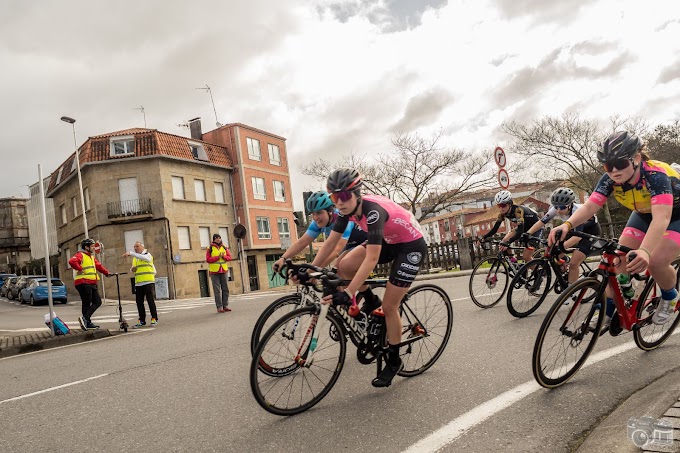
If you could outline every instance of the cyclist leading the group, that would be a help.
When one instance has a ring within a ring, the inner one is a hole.
[[[613,193],[619,203],[633,211],[619,239],[619,244],[633,249],[628,258],[635,252],[636,257],[628,262],[623,259],[617,268],[617,273],[643,273],[647,268],[661,289],[661,299],[652,319],[653,324],[661,325],[670,320],[679,296],[675,289],[677,274],[671,264],[680,254],[680,174],[667,164],[650,159],[643,141],[632,133],[624,131],[612,134],[604,142],[596,156],[607,172],[601,177],[588,201],[563,224],[551,231],[548,242],[553,243],[559,230],[563,238],[569,230],[584,223],[598,211]],[[607,317],[611,319],[613,308],[611,288],[607,288]]]
[[[527,232],[530,235],[539,231],[549,222],[555,218],[565,221],[577,211],[582,205],[575,202],[576,196],[572,189],[564,187],[560,187],[553,192],[551,196],[551,206],[546,215],[533,225]],[[568,283],[573,283],[579,278],[580,266],[590,252],[590,241],[578,237],[574,237],[565,242],[565,247],[569,248],[577,246],[577,250],[573,252],[570,263],[568,279]],[[578,226],[575,230],[596,236],[601,236],[601,227],[596,217],[594,215],[583,224]]]
[[[539,216],[534,210],[528,207],[514,204],[512,194],[506,190],[501,190],[496,195],[494,199],[495,204],[499,207],[500,213],[492,229],[481,238],[484,241],[495,234],[503,222],[508,219],[514,227],[504,237],[501,242],[500,251],[506,251],[512,242],[519,238],[539,221]],[[522,240],[525,246],[523,253],[523,258],[525,262],[531,260],[532,251],[527,246],[526,240]],[[538,230],[533,236],[538,236],[542,230]]]
[[[332,231],[338,215],[329,194],[322,191],[311,193],[306,203],[307,211],[311,212],[312,220],[305,234],[297,241],[289,247],[279,260],[274,263],[273,268],[276,273],[283,265],[285,260],[295,256],[304,250],[322,233],[328,238]],[[338,243],[319,266],[324,267],[330,264],[339,255],[337,265],[342,258],[344,253],[365,242],[367,238],[366,233],[359,228],[354,222],[348,222]]]
[[[401,301],[408,291],[420,268],[427,251],[427,247],[418,223],[412,213],[386,197],[374,195],[361,195],[362,178],[356,170],[344,168],[333,171],[327,179],[327,187],[340,215],[327,242],[317,256],[314,264],[325,261],[325,256],[340,239],[340,235],[351,219],[367,232],[367,243],[348,252],[338,267],[338,274],[344,279],[352,281],[345,289],[323,299],[334,304],[349,304],[355,299],[357,292],[363,288],[366,301],[372,300],[364,283],[377,264],[393,262],[382,304],[387,328],[388,348],[385,366],[381,372],[371,383],[376,387],[387,387],[403,366],[399,351],[402,334],[402,325],[399,307]]]

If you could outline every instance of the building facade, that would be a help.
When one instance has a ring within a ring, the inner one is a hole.
[[[10,197],[0,199],[0,272],[7,273],[21,273],[21,267],[31,260],[28,228],[27,199]]]

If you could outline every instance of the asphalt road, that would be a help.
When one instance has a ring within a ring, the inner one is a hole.
[[[547,301],[533,316],[519,320],[510,316],[503,302],[490,310],[477,309],[468,298],[466,277],[433,280],[448,292],[454,304],[454,328],[448,347],[438,362],[423,375],[413,378],[397,378],[389,389],[374,389],[370,384],[376,367],[360,365],[350,344],[342,376],[327,397],[311,410],[291,418],[278,417],[265,412],[252,397],[248,378],[250,331],[260,311],[278,295],[267,294],[233,300],[231,313],[217,314],[209,299],[169,302],[158,326],[103,340],[0,360],[0,413],[4,425],[0,435],[0,451],[160,451],[297,452],[336,451],[388,452],[403,451],[464,451],[479,452],[514,451],[567,452],[578,438],[631,393],[680,365],[679,335],[675,335],[659,350],[647,353],[626,345],[632,341],[630,334],[615,338],[603,336],[595,348],[601,360],[581,370],[567,385],[551,391],[536,387],[531,372],[531,356],[536,334],[551,301]],[[8,311],[45,312],[0,301],[0,329]],[[624,351],[608,357],[613,347]],[[114,329],[116,319],[103,326]],[[128,305],[125,310],[134,312],[134,305]]]

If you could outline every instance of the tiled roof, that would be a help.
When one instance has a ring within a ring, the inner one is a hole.
[[[420,224],[426,224],[438,221],[444,219],[458,216],[468,214],[475,213],[485,210],[482,208],[465,208],[463,209],[443,214],[430,218],[421,221]]]
[[[481,222],[490,221],[495,221],[500,213],[499,208],[495,205],[485,211],[475,214],[471,214],[465,218],[465,225],[469,225],[476,224]],[[529,199],[532,203],[544,208],[544,209],[548,207],[548,205],[532,197],[522,197],[514,200],[515,205],[520,205],[525,204]]]
[[[225,147],[198,140],[159,131],[155,129],[132,128],[103,134],[89,138],[79,149],[80,165],[90,162],[97,162],[155,155],[164,155],[187,160],[193,162],[197,161],[192,154],[189,142],[202,144],[208,158],[209,163],[225,167],[232,167],[232,161],[228,149]],[[110,149],[111,137],[133,135],[135,139],[134,148],[134,155],[126,155],[112,156]],[[48,191],[53,190],[57,185],[57,178],[61,169],[63,168],[59,182],[64,181],[75,169],[74,162],[75,152],[51,174]]]
[[[236,126],[246,128],[256,132],[276,138],[286,142],[285,138],[272,133],[241,123],[230,123],[222,126],[214,130],[223,128],[236,127]],[[209,133],[214,131],[209,131]]]

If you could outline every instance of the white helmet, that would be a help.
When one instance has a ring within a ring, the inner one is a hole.
[[[512,195],[509,191],[505,190],[499,191],[496,195],[494,200],[495,204],[502,204],[500,203],[510,204],[512,201]]]

